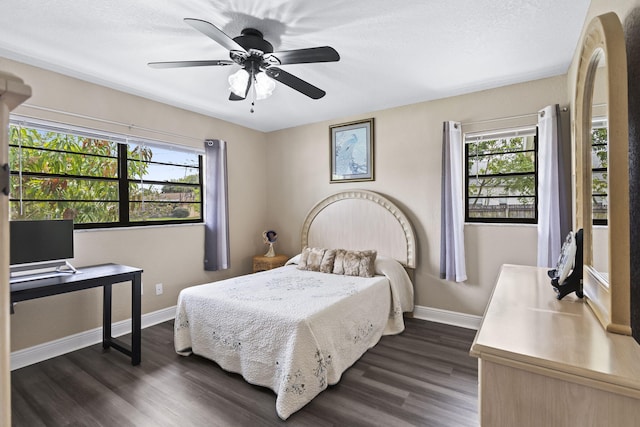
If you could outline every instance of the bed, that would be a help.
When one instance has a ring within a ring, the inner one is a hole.
[[[413,287],[407,271],[415,268],[415,234],[405,214],[390,200],[374,192],[357,190],[337,193],[321,201],[312,208],[302,225],[301,242],[303,251],[281,268],[183,289],[178,298],[174,335],[175,350],[182,355],[194,354],[213,360],[225,370],[241,374],[247,382],[269,388],[276,393],[276,410],[279,417],[285,419],[305,405],[330,385],[337,383],[343,373],[384,335],[401,333],[404,329],[403,312],[413,311]]]

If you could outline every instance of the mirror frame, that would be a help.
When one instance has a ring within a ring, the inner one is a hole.
[[[577,75],[575,104],[576,192],[576,229],[583,228],[584,262],[583,284],[588,303],[606,330],[621,334],[630,335],[630,281],[629,170],[627,73],[626,50],[623,30],[619,19],[615,13],[608,13],[594,18],[590,23],[584,35]],[[603,277],[593,266],[591,147],[592,107],[593,88],[597,65],[600,58],[605,60],[608,74],[606,79],[608,98],[606,107],[609,126],[608,133],[608,238],[609,245],[608,278]]]

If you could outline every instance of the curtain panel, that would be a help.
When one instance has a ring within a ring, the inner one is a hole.
[[[463,177],[463,145],[461,127],[459,122],[448,121],[443,123],[442,185],[441,204],[441,226],[440,277],[449,281],[462,282],[467,280],[465,261],[464,234]]]
[[[227,173],[227,155],[226,142],[222,140],[205,140],[205,237],[204,260],[204,270],[213,271],[228,269],[230,265],[228,214]]]
[[[552,268],[556,266],[560,253],[564,237],[571,229],[570,153],[566,149],[564,141],[569,141],[566,137],[566,128],[559,105],[546,107],[538,112],[538,229],[537,266]]]

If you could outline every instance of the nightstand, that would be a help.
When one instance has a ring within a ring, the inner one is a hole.
[[[253,272],[264,271],[283,266],[289,258],[287,255],[277,255],[273,257],[268,257],[261,255],[257,255],[253,257]]]

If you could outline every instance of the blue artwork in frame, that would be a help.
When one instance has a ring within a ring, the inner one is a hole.
[[[374,181],[374,138],[373,134],[374,126],[374,118],[337,125],[330,126],[330,182],[333,183],[339,182]]]

